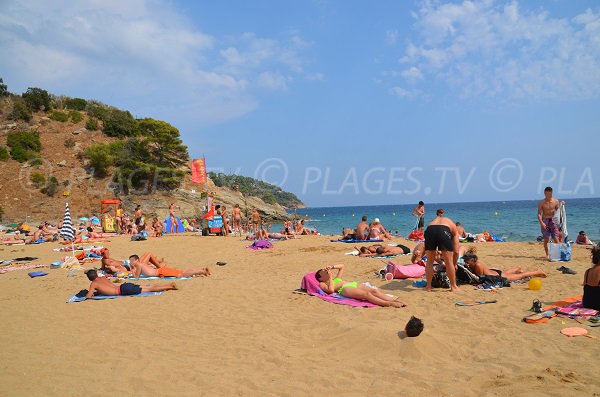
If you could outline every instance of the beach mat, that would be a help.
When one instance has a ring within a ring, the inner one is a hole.
[[[548,322],[551,318],[555,317],[559,308],[569,306],[569,305],[582,299],[581,295],[578,296],[568,297],[561,300],[557,301],[550,305],[548,305],[543,308],[541,313],[534,313],[523,317],[522,321],[532,324],[540,323],[544,323]]]
[[[129,295],[107,296],[102,295],[94,296],[89,299],[97,300],[112,299],[130,297],[145,297],[150,296],[161,295],[165,292],[162,291],[158,292],[145,292],[135,295]],[[70,297],[65,303],[81,302],[87,300],[85,297],[87,290],[83,290],[78,293]]]

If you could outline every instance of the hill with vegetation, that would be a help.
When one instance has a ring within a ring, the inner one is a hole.
[[[161,215],[171,201],[179,201],[190,215],[199,215],[203,201],[191,182],[188,149],[182,142],[178,129],[164,121],[147,118],[136,119],[130,112],[93,100],[54,95],[41,88],[29,88],[21,95],[11,93],[0,78],[0,190],[0,216],[14,220],[34,219],[47,217],[53,218],[62,213],[64,200],[69,201],[76,211],[87,214],[96,213],[101,199],[120,198],[127,205],[143,204],[149,214]],[[256,207],[268,217],[275,219],[285,217],[285,209],[303,206],[296,196],[264,182],[241,176],[211,175],[216,182],[209,181],[209,188],[218,202]]]

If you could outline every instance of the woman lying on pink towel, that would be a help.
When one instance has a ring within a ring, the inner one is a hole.
[[[332,266],[327,266],[326,268],[318,270],[315,274],[315,278],[319,281],[319,287],[325,292],[329,294],[336,292],[345,297],[366,301],[376,305],[386,307],[390,306],[398,308],[407,306],[397,298],[390,297],[377,289],[368,287],[355,281],[351,282],[347,282],[341,279],[344,269],[344,264],[339,264]],[[338,270],[335,279],[332,275],[332,270]]]

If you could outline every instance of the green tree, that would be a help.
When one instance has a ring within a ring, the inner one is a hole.
[[[185,164],[188,160],[187,147],[182,143],[178,129],[166,122],[149,118],[145,118],[138,121],[138,131],[144,137],[151,155],[159,166],[176,167]]]
[[[49,111],[51,107],[50,105],[51,101],[50,95],[47,91],[40,88],[29,87],[26,92],[22,94],[22,98],[26,101],[25,102],[32,111],[41,111],[39,110]]]
[[[70,98],[66,100],[65,105],[67,109],[78,110],[76,111],[81,111],[85,110],[87,105],[87,101],[85,99],[79,98]]]
[[[0,78],[0,97],[5,97],[9,95],[8,89],[6,83],[5,85],[2,78]]]
[[[18,97],[13,100],[13,107],[11,111],[7,117],[11,120],[23,120],[29,122],[32,118],[32,113],[31,111],[22,98]]]
[[[114,137],[130,137],[135,135],[137,125],[136,121],[128,111],[123,111],[112,107],[103,118],[104,126],[103,131],[107,136]]]

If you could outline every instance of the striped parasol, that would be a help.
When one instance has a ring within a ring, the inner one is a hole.
[[[74,237],[75,231],[72,222],[68,203],[66,203],[65,211],[63,220],[63,224],[61,229],[60,234],[64,239],[69,241],[73,241],[75,236]]]

